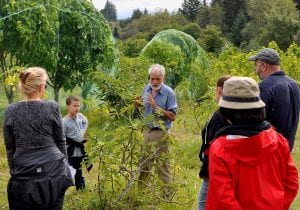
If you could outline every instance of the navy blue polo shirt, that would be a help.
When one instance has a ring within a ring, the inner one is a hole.
[[[260,93],[261,99],[265,102],[266,106],[267,120],[274,126],[276,130],[284,136],[289,142],[290,150],[293,148],[297,129],[299,120],[300,102],[300,90],[299,86],[296,81],[289,77],[282,71],[278,71],[263,80],[259,85],[260,89]]]

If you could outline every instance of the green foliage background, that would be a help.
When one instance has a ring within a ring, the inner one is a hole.
[[[131,58],[120,56],[117,73],[114,77],[105,72],[99,72],[89,77],[96,86],[84,102],[85,106],[83,113],[88,117],[90,124],[88,131],[87,151],[94,166],[90,173],[84,169],[88,188],[82,192],[77,192],[74,188],[70,188],[66,193],[64,209],[187,209],[195,209],[197,205],[197,196],[201,181],[197,176],[200,164],[198,158],[198,151],[201,143],[199,133],[204,123],[216,107],[214,96],[215,83],[218,77],[224,74],[249,76],[258,79],[253,70],[253,63],[246,59],[255,52],[245,53],[234,47],[223,48],[219,56],[209,55],[209,76],[206,81],[196,80],[198,85],[204,84],[206,90],[199,100],[195,100],[190,96],[189,81],[184,79],[175,89],[179,105],[178,116],[172,130],[173,137],[170,143],[171,147],[170,157],[173,179],[173,186],[176,193],[171,200],[164,199],[161,195],[161,186],[154,170],[153,179],[149,186],[145,189],[138,189],[136,180],[138,160],[141,154],[140,149],[143,140],[141,135],[141,131],[144,120],[138,118],[133,107],[133,99],[141,93],[142,88],[147,82],[147,72],[151,61],[141,58]],[[286,72],[292,76],[299,82],[299,64],[300,58],[299,47],[293,45],[285,52],[279,51],[282,58],[282,65]],[[0,171],[1,175],[0,182],[0,205],[3,209],[7,209],[6,190],[6,184],[9,176],[3,143],[0,147]],[[300,155],[299,132],[297,133],[295,149],[292,153],[298,168],[300,167]],[[0,94],[1,119],[7,104],[4,95]],[[293,209],[299,209],[299,194],[293,204]],[[269,46],[277,49],[276,43],[272,42]],[[71,92],[67,92],[61,95],[62,99]],[[80,88],[71,93],[80,94]],[[65,113],[63,103],[61,103],[62,112]],[[50,98],[52,94],[50,90],[48,94]]]
[[[34,12],[27,11],[20,20],[12,18],[0,22],[0,56],[5,48],[6,58],[0,57],[1,63],[10,61],[10,65],[1,75],[2,80],[15,92],[18,80],[16,76],[22,65],[39,65],[46,66],[48,71],[57,70],[57,53],[60,48],[61,71],[52,75],[60,80],[60,87],[64,87],[65,92],[60,96],[60,107],[65,115],[64,99],[68,94],[83,95],[83,112],[89,120],[87,151],[94,166],[90,174],[84,169],[88,188],[82,192],[78,192],[72,187],[66,193],[64,209],[195,209],[197,205],[197,196],[201,181],[198,177],[199,166],[198,153],[201,143],[199,133],[205,122],[216,108],[214,93],[216,80],[223,75],[249,76],[257,79],[252,62],[247,61],[248,57],[264,46],[272,47],[278,51],[282,59],[282,69],[300,84],[300,46],[294,43],[299,25],[299,15],[289,0],[259,2],[256,0],[246,1],[215,1],[211,6],[201,5],[201,10],[191,22],[179,13],[171,14],[167,11],[159,11],[153,15],[141,14],[129,20],[110,22],[111,31],[102,16],[86,1],[77,0],[59,1],[35,1],[14,1],[4,0],[0,4],[2,10],[1,17],[27,7],[34,8]],[[154,63],[163,64],[166,68],[166,83],[175,89],[179,105],[178,114],[172,130],[170,158],[172,171],[174,196],[170,199],[164,199],[161,195],[161,184],[154,170],[152,181],[146,189],[138,188],[136,178],[138,174],[138,161],[141,156],[142,137],[141,132],[143,124],[149,119],[142,119],[142,108],[138,110],[134,109],[133,102],[140,94],[147,81],[149,66]],[[9,177],[4,145],[0,143],[0,208],[7,209],[6,186]],[[300,136],[298,131],[293,158],[300,169]],[[4,94],[4,89],[0,86],[0,118],[2,123],[4,109],[8,106]],[[111,30],[117,38],[118,59],[115,59],[115,49],[112,41]],[[299,193],[291,209],[300,209],[300,197]],[[48,99],[53,99],[56,91],[50,90],[47,94]],[[232,18],[232,11],[239,11],[236,19]],[[59,40],[67,45],[56,47]],[[18,35],[15,40],[6,38]],[[84,14],[92,14],[91,20]],[[58,24],[65,27],[59,29]],[[35,30],[36,36],[32,35]]]

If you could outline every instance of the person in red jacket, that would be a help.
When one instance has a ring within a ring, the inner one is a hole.
[[[220,111],[230,125],[224,127],[217,132],[216,137],[209,149],[209,172],[210,176],[208,193],[206,207],[207,210],[271,210],[287,210],[296,196],[298,188],[298,173],[290,153],[288,142],[282,135],[275,131],[269,122],[265,121],[265,105],[259,96],[259,87],[255,80],[249,77],[232,77],[225,82],[222,96],[219,101]]]

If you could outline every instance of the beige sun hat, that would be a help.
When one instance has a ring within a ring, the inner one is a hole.
[[[231,77],[231,78],[226,81],[225,81],[223,89],[222,96],[219,101],[219,106],[222,107],[232,109],[247,109],[260,108],[265,107],[265,103],[261,100],[259,95],[260,93],[259,88],[257,82],[253,79],[249,77]]]

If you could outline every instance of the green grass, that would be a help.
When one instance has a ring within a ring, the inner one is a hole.
[[[174,176],[174,182],[180,185],[172,201],[176,202],[164,202],[159,199],[148,189],[140,192],[135,185],[130,192],[132,196],[129,198],[125,197],[128,206],[119,207],[116,209],[173,209],[177,210],[186,209],[197,209],[197,195],[201,181],[198,177],[199,164],[198,157],[198,149],[200,146],[200,138],[197,126],[193,118],[187,115],[188,111],[186,110],[182,110],[174,126],[173,133],[176,138],[176,142],[171,151],[174,155],[171,162]],[[97,164],[95,164],[93,169],[88,173],[84,171],[87,185],[87,189],[83,192],[78,192],[72,187],[67,190],[65,198],[64,209],[69,210],[98,209],[92,205],[97,206],[97,194],[95,186],[97,185]],[[0,145],[0,209],[8,209],[6,189],[7,182],[9,178],[6,156],[2,135],[2,126],[1,124],[0,133],[0,139],[2,143]],[[300,169],[300,132],[298,131],[294,150],[292,154],[298,169]],[[300,210],[300,194],[299,192],[292,206],[291,210]],[[8,105],[4,100],[0,100],[1,120],[2,121],[3,109]],[[115,194],[114,197],[116,198],[118,194]]]

